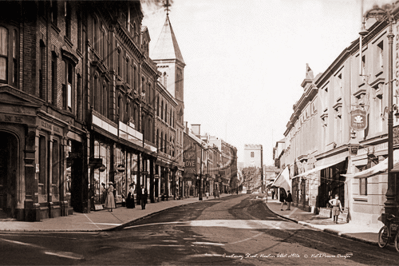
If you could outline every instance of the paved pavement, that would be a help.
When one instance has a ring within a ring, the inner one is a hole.
[[[0,232],[15,232],[13,231],[22,232],[20,231],[32,232],[93,232],[113,229],[122,225],[142,218],[164,210],[183,205],[199,202],[198,197],[193,197],[180,200],[174,200],[162,201],[154,203],[149,203],[146,205],[146,209],[142,210],[140,205],[136,205],[135,209],[128,209],[125,207],[119,207],[110,212],[109,210],[93,211],[89,213],[75,213],[72,215],[47,219],[37,222],[30,222],[10,220],[0,220]],[[221,198],[223,197],[230,196],[230,194],[221,194]],[[214,199],[212,195],[209,199],[203,198],[204,201]]]
[[[49,219],[45,219],[39,222],[29,222],[10,220],[0,220],[0,232],[13,232],[17,231],[36,232],[93,232],[113,229],[128,223],[164,210],[183,205],[199,202],[198,197],[193,197],[181,200],[170,200],[147,204],[146,209],[142,210],[140,205],[133,209],[128,209],[124,207],[120,207],[115,209],[111,212],[107,210],[97,211],[93,211],[89,213],[74,213],[73,215]],[[280,216],[306,226],[309,226],[327,232],[373,244],[377,244],[377,240],[379,228],[365,226],[351,223],[347,223],[341,220],[338,224],[333,223],[331,218],[324,217],[307,212],[295,207],[291,207],[291,210],[287,210],[281,211],[280,203],[276,200],[264,199],[266,204],[270,210]],[[215,197],[203,198],[204,201],[213,199]],[[222,194],[221,197],[225,197],[230,196],[230,194]]]
[[[307,212],[295,207],[291,206],[291,210],[286,210],[287,206],[284,206],[284,211],[281,211],[281,203],[277,200],[273,200],[269,199],[265,202],[269,209],[281,217],[297,222],[302,225],[309,226],[316,229],[334,234],[344,237],[353,239],[372,244],[377,244],[378,238],[378,233],[380,228],[357,224],[340,220],[338,224],[333,223],[332,218],[326,217]]]

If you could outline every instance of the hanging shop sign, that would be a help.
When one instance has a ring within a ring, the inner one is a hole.
[[[99,169],[100,172],[104,172],[106,169],[106,167],[103,163],[102,165]]]
[[[125,168],[123,164],[121,164],[117,166],[117,171],[121,173],[123,173],[125,170]]]
[[[360,109],[356,109],[351,111],[351,126],[353,130],[359,131],[363,130],[367,128],[367,112],[364,110]]]

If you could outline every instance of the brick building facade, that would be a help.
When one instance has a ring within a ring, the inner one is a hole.
[[[155,92],[158,75],[156,66],[149,57],[149,32],[141,23],[143,16],[139,2],[115,1],[111,2],[95,1],[21,1],[17,2],[1,2],[0,7],[0,135],[5,139],[0,148],[0,201],[1,215],[30,221],[70,214],[74,211],[83,212],[101,208],[104,185],[114,182],[117,203],[122,202],[129,184],[143,185],[148,189],[150,201],[155,201],[155,163],[157,150],[155,143]]]

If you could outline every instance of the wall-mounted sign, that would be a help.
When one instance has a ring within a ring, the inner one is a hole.
[[[356,109],[351,111],[351,126],[353,130],[359,131],[363,130],[367,128],[367,112],[364,110],[360,109]]]

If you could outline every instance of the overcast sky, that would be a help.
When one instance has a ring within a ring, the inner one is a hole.
[[[357,38],[360,28],[361,0],[194,0],[173,0],[169,17],[186,64],[184,85],[185,119],[189,124],[201,124],[201,132],[219,137],[238,148],[238,162],[243,161],[244,144],[262,144],[264,152],[264,163],[268,165],[273,164],[272,149],[277,141],[283,138],[287,123],[293,111],[292,107],[302,94],[303,90],[300,85],[305,77],[307,62],[315,75],[326,70],[336,57]],[[164,9],[143,5],[144,19],[142,24],[149,28],[151,40],[150,53],[156,43],[166,17]],[[364,0],[364,10],[368,10],[375,3],[381,4],[392,1],[386,0]]]

